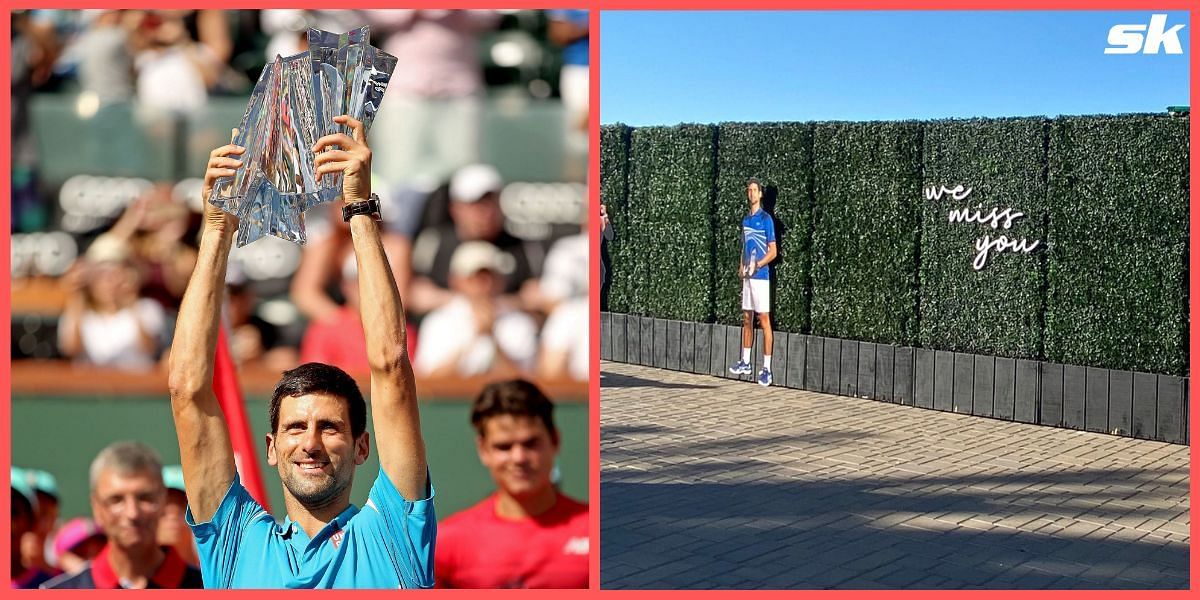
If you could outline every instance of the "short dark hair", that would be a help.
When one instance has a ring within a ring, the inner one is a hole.
[[[747,182],[746,186],[748,187],[751,185],[756,185],[761,192],[763,190],[763,186],[759,179],[755,177],[751,177]]]
[[[521,378],[487,385],[479,394],[474,401],[471,412],[471,422],[480,437],[484,435],[486,421],[499,415],[525,416],[540,419],[553,438],[558,436],[553,420],[553,402],[534,384]]]
[[[315,393],[323,393],[339,397],[347,402],[352,436],[356,440],[366,429],[366,404],[356,381],[344,371],[335,366],[314,362],[310,362],[284,372],[282,377],[275,387],[269,407],[269,416],[272,435],[278,430],[280,405],[283,397],[292,397]]]
[[[29,498],[24,494],[20,492],[17,488],[13,487],[11,490],[11,518],[14,520],[18,518],[23,517],[30,519],[34,518],[34,508]]]

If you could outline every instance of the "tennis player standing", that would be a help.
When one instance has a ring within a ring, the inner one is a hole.
[[[749,213],[742,221],[742,249],[739,265],[739,274],[742,279],[742,299],[743,319],[742,343],[740,359],[729,368],[731,373],[740,375],[753,373],[750,362],[753,339],[753,315],[757,312],[764,339],[764,363],[756,381],[766,387],[772,384],[771,359],[773,344],[773,334],[770,321],[770,274],[768,265],[776,258],[777,250],[774,221],[761,206],[762,184],[752,177],[747,184],[747,195],[749,203]]]

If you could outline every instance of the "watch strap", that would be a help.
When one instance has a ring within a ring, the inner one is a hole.
[[[343,221],[348,222],[356,215],[367,215],[378,221],[381,220],[379,199],[377,195],[372,193],[368,199],[344,204],[342,208],[342,215]]]

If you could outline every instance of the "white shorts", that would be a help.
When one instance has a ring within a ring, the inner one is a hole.
[[[745,311],[753,311],[759,313],[770,313],[770,283],[769,279],[759,279],[747,278],[743,279],[742,294],[742,309]]]

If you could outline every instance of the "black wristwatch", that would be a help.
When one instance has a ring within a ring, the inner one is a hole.
[[[349,222],[353,216],[360,215],[366,215],[370,216],[377,221],[381,221],[380,208],[380,202],[378,196],[373,192],[368,199],[345,204],[342,208],[342,215],[344,222]]]

